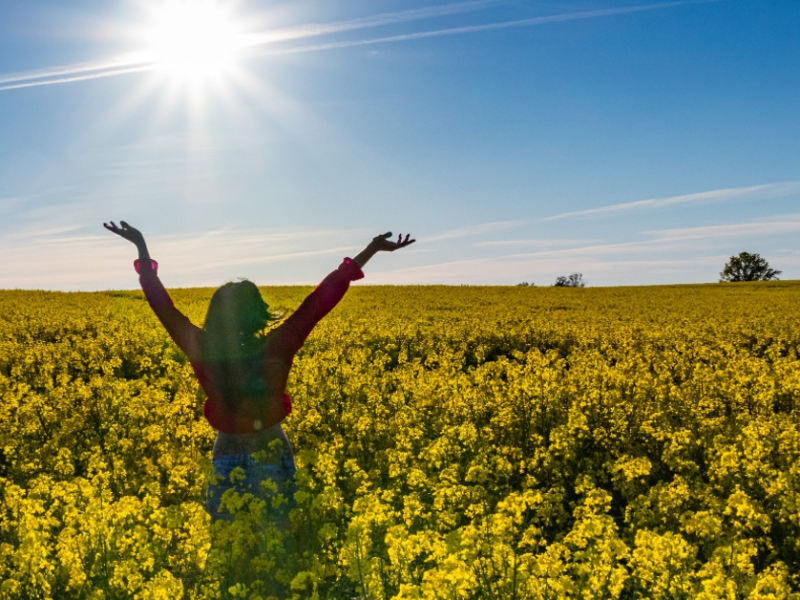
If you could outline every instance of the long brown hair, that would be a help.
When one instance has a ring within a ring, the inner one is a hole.
[[[226,283],[214,292],[209,305],[204,326],[205,333],[201,343],[201,354],[207,367],[212,384],[217,389],[226,405],[234,409],[241,398],[264,398],[267,392],[261,369],[262,365],[261,356],[264,339],[262,333],[269,322],[277,320],[269,311],[256,285],[247,279]]]

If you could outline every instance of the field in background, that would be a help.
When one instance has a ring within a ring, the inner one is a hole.
[[[202,418],[202,396],[187,362],[164,333],[139,292],[71,294],[24,291],[0,291],[0,598],[264,598],[268,597],[373,598],[786,598],[800,589],[800,281],[753,284],[595,289],[444,287],[355,287],[314,332],[296,360],[289,387],[296,409],[284,424],[297,453],[299,489],[289,531],[276,532],[263,517],[273,506],[247,497],[230,499],[236,522],[211,525],[202,505],[214,432]],[[211,289],[174,290],[175,304],[201,324]],[[266,288],[261,291],[273,309],[294,310],[310,288]]]

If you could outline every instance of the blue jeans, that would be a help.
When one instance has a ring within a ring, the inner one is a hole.
[[[283,530],[288,524],[288,513],[294,506],[294,494],[296,487],[294,476],[296,469],[292,456],[283,454],[277,463],[264,463],[248,455],[227,455],[213,458],[212,461],[218,481],[208,485],[206,492],[206,509],[214,520],[221,519],[232,522],[234,516],[219,505],[224,491],[232,489],[241,494],[250,493],[259,498],[267,500],[270,519]],[[231,482],[231,471],[240,466],[244,472],[244,479],[237,478],[235,482]],[[272,508],[271,499],[278,493],[283,495],[286,501],[276,508]],[[268,479],[277,485],[278,491],[274,492],[260,484]]]

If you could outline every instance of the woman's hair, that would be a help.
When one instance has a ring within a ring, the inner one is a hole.
[[[215,291],[210,301],[204,325],[206,344],[213,355],[205,358],[223,359],[240,357],[243,349],[242,345],[249,346],[270,319],[270,315],[256,285],[247,279],[226,283]]]
[[[246,397],[262,397],[267,388],[261,373],[263,340],[261,333],[269,322],[276,320],[275,316],[271,315],[256,285],[247,279],[227,283],[216,290],[210,301],[204,325],[205,334],[201,343],[201,355],[208,368],[213,385],[218,389],[224,402],[233,408],[239,399]]]

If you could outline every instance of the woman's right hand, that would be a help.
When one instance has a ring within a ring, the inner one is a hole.
[[[141,232],[124,221],[120,221],[121,228],[119,227],[112,221],[103,224],[106,229],[135,244],[139,248],[146,246],[144,238]]]
[[[402,234],[399,235],[396,242],[391,241],[392,233],[388,231],[387,233],[374,237],[370,245],[377,251],[387,251],[391,252],[409,245],[415,242],[415,239],[410,239],[410,234],[407,234],[404,239]]]

